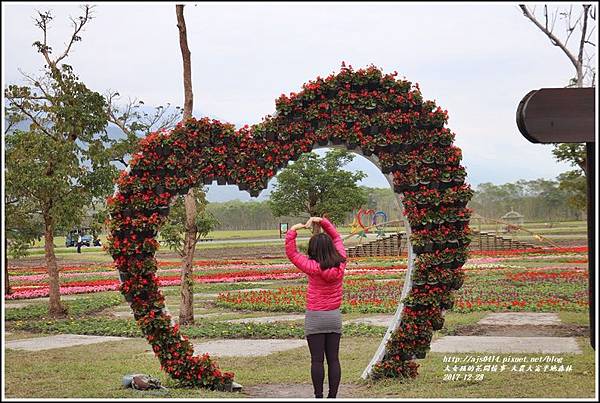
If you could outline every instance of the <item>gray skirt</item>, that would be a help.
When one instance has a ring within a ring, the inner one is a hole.
[[[318,311],[306,310],[305,315],[304,331],[305,335],[308,335],[322,333],[342,333],[342,317],[340,309],[324,311]]]

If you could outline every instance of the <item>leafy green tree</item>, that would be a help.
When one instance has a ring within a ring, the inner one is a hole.
[[[563,144],[554,144],[553,153],[556,160],[569,163],[573,166],[579,168],[561,173],[557,178],[560,184],[560,188],[568,193],[568,202],[571,207],[579,211],[585,209],[587,205],[587,184],[586,180],[587,172],[587,155],[585,143],[565,143]]]
[[[189,243],[189,233],[188,229],[190,225],[189,209],[186,205],[190,198],[189,193],[184,196],[178,196],[176,201],[172,207],[167,221],[161,228],[160,235],[162,242],[172,250],[177,251],[182,258],[188,257],[189,251],[187,246]],[[218,222],[211,214],[205,211],[206,202],[205,193],[202,189],[195,189],[191,196],[195,198],[194,203],[194,208],[195,214],[193,218],[193,224],[195,231],[193,241],[194,247],[198,241],[214,229]],[[193,305],[193,275],[191,260],[189,272],[185,270],[186,266],[182,267],[181,278],[182,283],[180,289],[180,313],[179,324],[194,324]]]
[[[585,176],[583,176],[579,170],[572,170],[560,174],[557,178],[559,182],[559,187],[567,193],[567,203],[573,208],[579,211],[584,211],[587,206],[587,195],[586,191],[587,187],[587,182]]]
[[[22,200],[7,192],[5,202],[5,239],[8,253],[14,260],[28,255],[28,250],[35,240],[40,240],[43,235],[44,229],[43,221],[41,215],[36,211],[35,206],[28,200]]]
[[[351,172],[340,169],[353,160],[354,156],[345,150],[334,149],[330,151],[322,159],[315,153],[305,153],[295,162],[278,174],[275,188],[271,194],[269,204],[275,216],[308,214],[310,216],[321,216],[325,214],[335,222],[342,222],[349,211],[360,207],[367,202],[367,193],[356,183],[367,176],[361,171]],[[318,226],[314,226],[312,231],[318,231]]]
[[[186,212],[184,204],[184,196],[178,196],[170,211],[167,221],[160,229],[160,235],[162,242],[172,250],[176,251],[181,257],[185,256],[184,250],[186,226]],[[197,230],[197,235],[196,242],[213,230],[219,222],[210,212],[206,211],[206,207],[207,203],[204,190],[200,189],[196,189],[195,195],[198,208],[195,219],[195,223]]]
[[[54,236],[57,229],[78,224],[84,215],[82,211],[95,200],[101,200],[112,191],[117,169],[110,164],[110,156],[105,128],[107,124],[106,103],[102,95],[89,89],[79,79],[71,66],[63,63],[74,43],[81,40],[80,34],[85,25],[92,19],[92,7],[83,6],[83,15],[71,20],[73,24],[73,32],[64,52],[53,58],[53,51],[47,42],[49,25],[52,20],[51,12],[38,12],[35,24],[42,32],[43,41],[36,41],[34,45],[45,61],[44,76],[37,78],[26,75],[27,85],[9,85],[5,90],[6,108],[13,121],[27,123],[28,130],[16,129],[16,124],[6,136],[6,201],[17,201],[21,217],[41,217],[44,231],[45,259],[49,274],[49,314],[55,317],[64,315],[66,311],[60,300],[58,267],[54,250]]]
[[[552,152],[556,160],[562,162],[567,162],[583,171],[584,176],[586,173],[586,148],[584,143],[563,143],[561,144],[555,144]]]
[[[247,201],[231,200],[226,202],[212,202],[206,205],[206,211],[211,213],[215,217],[219,223],[215,229],[222,230],[254,230],[277,229],[280,222],[296,222],[305,218],[289,216],[274,217],[271,209],[267,201],[259,201],[253,200]]]
[[[21,200],[6,192],[4,212],[5,216],[5,225],[4,240],[6,253],[4,258],[5,268],[5,294],[10,294],[11,290],[8,272],[8,256],[10,255],[14,260],[28,255],[28,250],[35,240],[40,240],[43,234],[43,222],[40,215],[35,212],[35,207],[25,200]]]

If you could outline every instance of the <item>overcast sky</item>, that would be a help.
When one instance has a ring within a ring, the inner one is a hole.
[[[356,68],[373,64],[419,84],[425,99],[432,99],[449,112],[449,126],[456,134],[456,144],[462,148],[469,181],[473,186],[483,182],[504,183],[521,179],[552,178],[571,167],[554,161],[550,146],[531,144],[521,136],[515,122],[515,111],[520,100],[528,91],[545,87],[564,87],[575,72],[567,57],[518,11],[517,3],[463,4],[433,3],[286,3],[188,3],[185,12],[191,56],[195,117],[208,116],[241,125],[254,123],[275,110],[274,101],[280,94],[300,90],[303,82],[338,71],[342,60]],[[95,16],[66,60],[89,87],[102,93],[109,89],[116,90],[125,97],[137,97],[149,105],[182,105],[183,96],[181,59],[174,3],[96,3]],[[23,83],[18,69],[35,74],[43,67],[42,58],[31,45],[42,37],[32,21],[36,10],[52,10],[54,17],[48,40],[56,53],[61,52],[70,34],[69,17],[79,15],[77,4],[45,3],[3,3],[2,2],[4,83]],[[364,185],[386,187],[388,183],[367,159],[359,157],[348,168],[365,170],[369,175]],[[209,200],[215,198],[216,185],[209,193]]]

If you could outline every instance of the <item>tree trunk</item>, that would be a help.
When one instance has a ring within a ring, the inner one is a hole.
[[[177,22],[177,26],[179,30],[179,37],[182,56],[183,66],[184,99],[183,121],[189,118],[192,116],[193,104],[193,97],[191,75],[191,53],[188,46],[186,25],[183,13],[184,5],[176,5]]]
[[[181,275],[181,297],[179,319],[180,325],[194,324],[193,305],[193,261],[195,252],[197,229],[195,222],[197,207],[193,188],[188,191],[188,193],[185,198],[186,222],[186,233],[183,254],[184,254],[183,261],[184,259]]]
[[[188,325],[194,323],[193,308],[193,262],[197,237],[197,229],[195,224],[195,220],[197,212],[196,201],[193,189],[192,187],[185,196],[186,224],[183,264],[181,275],[181,295],[179,319],[179,325]],[[193,97],[191,75],[191,53],[188,46],[186,26],[183,11],[184,5],[176,5],[177,25],[179,32],[179,38],[183,64],[184,102],[183,120],[184,121],[192,116],[193,104]]]
[[[321,232],[321,228],[320,224],[313,222],[312,225],[312,234],[315,235],[320,233]]]
[[[320,215],[315,211],[317,200],[317,199],[315,195],[311,194],[309,194],[309,213],[310,217],[315,217]],[[315,235],[321,232],[321,228],[320,224],[314,222],[313,221],[311,231],[312,229],[312,234]]]
[[[62,304],[60,298],[59,273],[54,249],[53,236],[54,227],[53,218],[48,213],[44,214],[45,234],[45,258],[49,276],[49,316],[56,318],[66,316],[66,309]]]

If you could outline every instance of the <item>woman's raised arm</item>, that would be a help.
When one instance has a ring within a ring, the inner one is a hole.
[[[299,269],[307,274],[313,274],[317,273],[317,268],[318,264],[311,260],[306,256],[300,253],[297,248],[296,242],[297,232],[297,228],[301,228],[303,226],[301,224],[297,224],[287,231],[285,239],[285,248],[286,254],[290,261]]]

